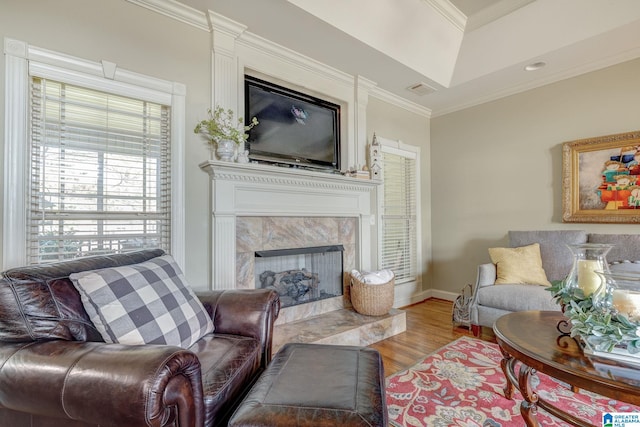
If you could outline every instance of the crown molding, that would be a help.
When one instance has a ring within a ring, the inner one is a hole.
[[[384,101],[413,113],[417,114],[426,118],[431,118],[432,114],[432,110],[428,108],[410,101],[376,86],[370,89],[369,95],[378,99]]]
[[[131,3],[164,15],[202,30],[209,32],[210,30],[206,14],[196,9],[174,0],[125,0]]]
[[[495,3],[488,7],[481,10],[467,18],[467,24],[465,28],[465,32],[469,32],[488,24],[500,18],[513,12],[534,1],[535,0],[502,0],[502,1]]]
[[[441,15],[454,25],[457,28],[462,31],[464,31],[467,23],[467,17],[448,0],[421,0],[429,5]]]
[[[481,96],[465,102],[452,105],[446,108],[436,108],[433,113],[433,118],[442,116],[462,110],[504,98],[571,78],[578,77],[585,74],[636,59],[640,57],[640,48],[636,48],[599,60],[580,65],[564,71],[552,74],[544,78],[523,84],[513,86],[500,91],[494,92],[486,96]]]
[[[225,16],[215,12],[211,10],[208,10],[208,13],[212,28],[218,31],[223,32],[234,38],[237,38],[247,30],[247,26],[231,19]]]
[[[315,74],[324,76],[336,82],[339,82],[345,85],[353,85],[353,76],[304,55],[300,53],[273,42],[255,34],[247,31],[238,38],[238,43],[266,54],[272,57],[296,66]]]

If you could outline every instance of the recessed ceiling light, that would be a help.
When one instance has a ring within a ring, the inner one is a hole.
[[[526,65],[524,68],[525,71],[535,71],[540,69],[546,66],[546,63],[544,62],[537,62]]]

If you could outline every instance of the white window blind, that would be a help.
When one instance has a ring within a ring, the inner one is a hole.
[[[150,247],[171,248],[170,106],[107,93],[37,77],[31,77],[31,115],[30,182],[27,221],[27,250],[29,263],[49,262],[93,254],[125,252]]]
[[[399,150],[386,150],[382,147],[382,170],[383,182],[381,254],[381,268],[390,269],[395,273],[397,283],[415,280],[417,272],[417,200],[416,196],[417,186],[416,163],[415,154],[403,152]]]

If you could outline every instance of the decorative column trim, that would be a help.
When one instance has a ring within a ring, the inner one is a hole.
[[[238,111],[238,61],[236,51],[236,41],[247,28],[247,27],[212,11],[209,11],[209,17],[211,22],[212,32],[212,84],[211,107],[212,109],[219,105],[226,109],[231,109],[236,113],[236,117],[243,116]]]
[[[213,235],[212,244],[213,257],[211,277],[212,277],[212,289],[216,290],[231,289],[235,289],[236,283],[236,217],[234,213],[218,213],[214,211],[213,216]]]
[[[355,97],[356,101],[355,118],[355,145],[356,149],[353,157],[349,156],[349,158],[354,158],[355,166],[361,166],[366,165],[366,158],[365,151],[367,144],[367,108],[370,92],[376,85],[376,83],[359,75],[355,77]]]

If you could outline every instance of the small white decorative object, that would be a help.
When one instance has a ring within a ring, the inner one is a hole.
[[[370,179],[380,179],[382,167],[381,166],[381,147],[374,132],[372,142],[369,146],[369,163]]]
[[[249,163],[249,152],[248,150],[244,150],[244,151],[238,153],[236,161],[238,163]]]

